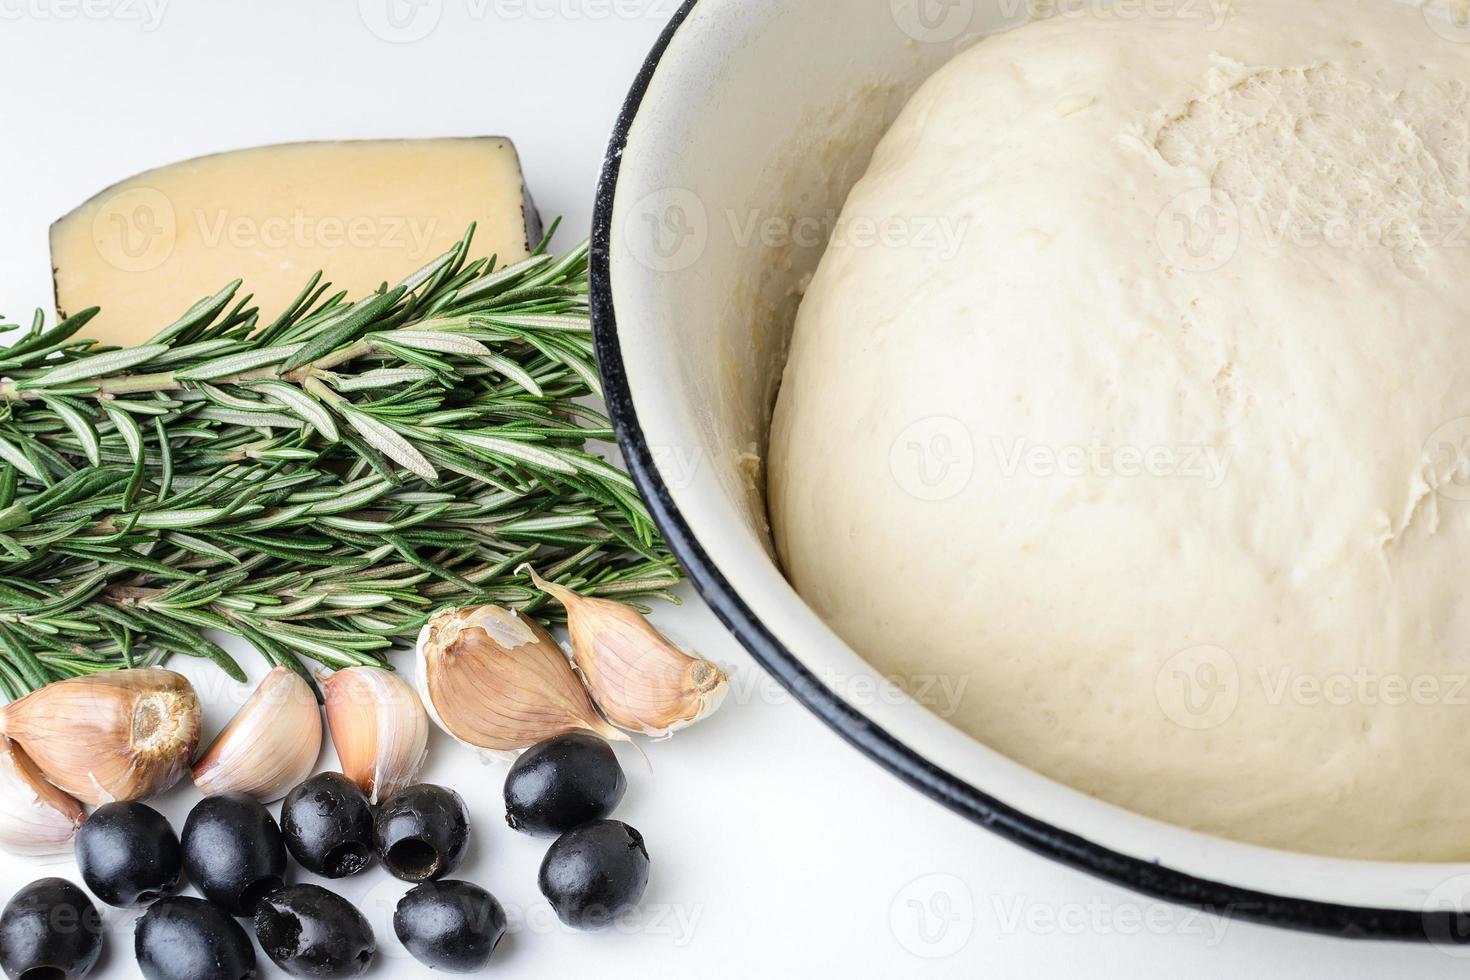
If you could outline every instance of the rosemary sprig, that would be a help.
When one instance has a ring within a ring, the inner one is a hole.
[[[244,675],[209,631],[242,636],[271,662],[305,673],[302,657],[333,667],[382,662],[441,606],[483,602],[538,609],[545,597],[513,572],[527,559],[583,593],[630,597],[663,595],[680,578],[627,474],[589,451],[588,442],[611,438],[610,423],[586,401],[599,393],[588,320],[586,244],[557,259],[542,245],[524,262],[498,269],[494,259],[467,260],[474,228],[456,247],[400,284],[353,303],[315,276],[288,310],[264,325],[237,281],[196,305],[141,347],[118,349],[76,339],[97,310],[85,310],[48,329],[39,313],[28,331],[0,355],[0,693],[13,697],[58,678],[162,662],[174,654],[212,658],[237,679]]]

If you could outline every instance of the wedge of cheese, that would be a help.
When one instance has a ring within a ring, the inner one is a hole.
[[[509,139],[489,138],[300,143],[261,147],[197,158],[139,174],[101,193],[52,225],[51,238],[57,309],[61,315],[91,306],[103,307],[87,334],[108,345],[139,344],[176,319],[187,307],[239,277],[268,322],[292,301],[317,270],[355,298],[403,278],[455,245],[472,221],[477,224],[475,254],[497,254],[502,264],[524,258],[541,238],[541,224],[524,182],[516,151]]]

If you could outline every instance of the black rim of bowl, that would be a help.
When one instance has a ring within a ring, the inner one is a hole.
[[[793,655],[754,614],[710,560],[676,506],[655,465],[635,409],[620,348],[609,268],[614,200],[628,136],[656,70],[671,41],[701,0],[685,0],[658,40],[636,78],[619,115],[604,162],[596,196],[591,254],[591,303],[595,345],[608,408],[629,470],[672,550],[713,612],[760,664],[801,703],[858,750],[926,796],[1003,837],[1042,856],[1150,897],[1233,919],[1346,938],[1458,942],[1470,941],[1461,928],[1465,917],[1449,911],[1415,911],[1354,906],[1280,896],[1212,881],[1120,853],[1024,814],[931,763],[841,700]]]

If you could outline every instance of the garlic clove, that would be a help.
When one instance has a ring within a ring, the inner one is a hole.
[[[331,734],[343,774],[363,791],[374,805],[413,784],[427,757],[428,719],[417,692],[397,674],[380,668],[363,666],[341,669],[320,680]]]
[[[566,607],[574,662],[596,705],[608,720],[623,729],[661,738],[705,718],[719,707],[728,692],[728,680],[723,670],[711,661],[685,654],[654,628],[638,611],[623,603],[582,596],[572,590],[543,579],[535,570],[525,566],[536,585]]]
[[[0,848],[12,854],[31,857],[45,857],[65,854],[71,851],[77,830],[86,818],[80,802],[48,783],[34,764],[15,743],[0,736]]]
[[[417,644],[417,681],[426,711],[436,724],[460,742],[490,753],[515,753],[553,736],[583,729],[610,739],[627,740],[598,714],[566,656],[551,635],[534,620],[494,605],[441,610],[422,629]]]
[[[15,741],[53,785],[89,805],[148,798],[169,788],[186,772],[200,738],[201,721],[198,697],[187,679],[175,672],[154,668],[113,671],[58,681],[0,709],[0,733]]]
[[[206,797],[235,792],[246,794],[265,804],[281,799],[289,790],[312,774],[320,754],[322,739],[321,713],[313,690],[299,675],[285,667],[274,667],[193,768],[194,783]]]

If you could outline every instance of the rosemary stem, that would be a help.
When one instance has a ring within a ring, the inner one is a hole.
[[[140,347],[91,352],[75,317],[61,347],[39,319],[0,362],[0,695],[14,695],[75,672],[160,664],[175,655],[207,656],[233,676],[244,676],[211,635],[240,635],[273,663],[296,664],[303,656],[330,665],[382,663],[389,648],[409,643],[428,616],[443,606],[488,603],[534,610],[545,596],[514,570],[533,557],[567,587],[615,597],[661,596],[680,576],[627,475],[592,449],[610,425],[594,407],[596,365],[588,338],[586,246],[557,261],[545,255],[499,271],[489,260],[467,261],[468,235],[456,249],[397,288],[353,305],[314,281],[285,314],[259,330],[254,309],[230,308],[231,286]]]
[[[377,349],[370,341],[362,340],[294,370],[279,373],[271,367],[257,369],[213,380],[211,384],[247,384],[254,381],[279,380],[299,384],[319,371],[326,371],[373,352]],[[181,390],[187,386],[178,380],[174,372],[161,372],[153,374],[128,375],[99,379],[84,396],[106,400],[128,395]],[[0,401],[40,401],[46,392],[39,389],[21,389],[15,381],[0,382]]]

